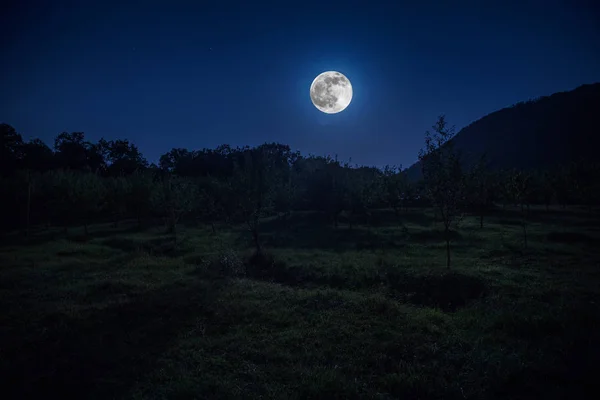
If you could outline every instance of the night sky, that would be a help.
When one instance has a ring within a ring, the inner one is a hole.
[[[88,140],[127,138],[137,144],[151,163],[173,147],[200,149],[226,143],[236,147],[279,141],[305,154],[336,155],[341,159],[368,165],[403,164],[405,168],[415,161],[425,132],[442,112],[458,129],[487,114],[516,102],[600,81],[600,17],[592,1],[390,1],[333,2],[289,1],[138,1],[13,1],[1,11],[0,121],[13,125],[26,139],[38,137],[50,144],[61,131],[84,131]],[[313,79],[326,69],[344,73],[353,85],[354,97],[347,110],[330,116],[318,111],[310,101],[309,88]]]

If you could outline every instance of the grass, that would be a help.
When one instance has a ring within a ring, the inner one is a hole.
[[[468,217],[453,235],[453,268],[446,271],[443,237],[429,215],[416,209],[407,214],[401,227],[384,210],[373,216],[373,225],[330,227],[316,216],[296,215],[286,229],[274,220],[264,224],[265,256],[252,255],[249,234],[241,227],[220,227],[215,236],[209,227],[183,227],[176,249],[160,227],[140,232],[125,224],[117,230],[107,225],[92,226],[90,240],[80,240],[81,232],[43,231],[24,244],[9,235],[0,249],[0,369],[4,398],[70,397],[92,399],[264,398],[487,399],[584,398],[595,387],[600,351],[596,341],[600,331],[600,261],[598,217],[583,212],[535,210],[528,227],[528,249],[523,249],[518,214],[509,211],[489,217],[481,230],[475,217]]]

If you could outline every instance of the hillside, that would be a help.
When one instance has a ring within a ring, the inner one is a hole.
[[[460,130],[454,138],[456,148],[461,151],[467,161],[472,160],[481,154],[486,153],[492,168],[521,168],[525,169],[550,167],[581,159],[596,159],[600,140],[598,136],[600,129],[598,117],[600,116],[600,83],[581,86],[571,91],[557,93],[511,106],[489,114]],[[421,175],[420,164],[416,163],[407,170],[409,178],[416,181]]]

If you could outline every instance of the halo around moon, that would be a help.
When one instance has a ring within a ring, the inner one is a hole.
[[[310,88],[310,95],[312,102],[316,108],[325,113],[330,114],[338,113],[344,110],[351,102],[353,94],[352,86],[347,77],[340,73],[335,71],[327,71],[318,75],[313,81]]]

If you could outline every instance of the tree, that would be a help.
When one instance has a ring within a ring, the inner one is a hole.
[[[343,166],[343,175],[344,179],[340,182],[344,187],[344,197],[345,201],[344,208],[348,214],[349,224],[349,228],[352,229],[354,216],[365,216],[368,224],[370,224],[371,210],[381,192],[380,187],[379,171],[374,168],[365,167],[355,168],[350,168],[347,164]]]
[[[384,204],[393,209],[398,225],[401,225],[401,214],[407,194],[409,186],[406,176],[401,170],[401,166],[398,167],[386,165],[384,168],[380,179],[382,180],[381,187],[382,192],[381,193]]]
[[[43,202],[46,213],[46,218],[49,224],[55,224],[63,227],[66,234],[68,228],[75,220],[78,205],[75,194],[77,190],[75,172],[68,170],[53,170],[45,173],[41,179],[41,197],[47,200]]]
[[[33,191],[34,179],[30,171],[17,170],[11,176],[7,176],[0,178],[0,197],[2,205],[0,209],[3,218],[0,222],[0,229],[12,229],[25,227],[26,236],[29,236],[30,217],[31,203]]]
[[[155,208],[163,218],[167,229],[167,233],[172,233],[176,245],[177,241],[177,233],[176,226],[181,217],[193,209],[194,202],[197,198],[197,187],[188,179],[171,175],[170,173],[164,173],[161,178],[159,183],[154,186],[152,201]]]
[[[93,222],[105,203],[105,189],[104,182],[100,176],[87,172],[67,170],[55,170],[44,173],[40,178],[40,189],[35,191],[40,194],[38,202],[43,209],[47,220],[63,226],[66,234],[69,225],[76,223],[82,223],[86,237],[89,224]]]
[[[87,145],[84,139],[84,132],[73,132],[71,133],[63,132],[56,137],[54,145],[58,166],[68,169],[79,170],[84,170],[88,164],[88,152],[86,147]]]
[[[0,174],[5,175],[9,175],[18,169],[18,162],[21,157],[21,153],[23,142],[21,135],[16,132],[15,128],[7,124],[2,123],[0,126]]]
[[[309,209],[319,211],[327,215],[335,228],[339,226],[339,217],[344,209],[347,186],[345,182],[346,176],[343,168],[337,160],[330,157],[317,157],[311,156],[303,160],[303,171],[301,179],[304,186],[302,191],[302,195],[305,199],[305,207]]]
[[[262,245],[260,239],[260,222],[261,218],[265,217],[272,201],[272,170],[269,169],[269,163],[268,154],[265,148],[259,147],[244,152],[243,157],[243,162],[240,164],[236,164],[236,168],[233,181],[236,192],[239,193],[238,204],[241,217],[245,222],[252,237],[257,255],[262,253]]]
[[[22,154],[21,167],[28,170],[40,172],[44,172],[54,168],[55,164],[54,153],[41,139],[34,139],[28,142],[23,143],[21,153]]]
[[[300,185],[302,170],[301,166],[303,160],[299,152],[291,152],[287,146],[280,152],[279,158],[281,159],[278,163],[273,181],[274,186],[272,190],[273,194],[273,208],[275,213],[277,213],[279,220],[283,222],[283,226],[287,228],[289,219],[293,210],[299,205],[299,197],[301,193]]]
[[[218,194],[221,189],[221,186],[219,181],[215,179],[210,179],[200,190],[199,196],[201,205],[201,216],[204,221],[210,224],[213,234],[216,233],[215,223],[224,213],[222,204],[218,202]]]
[[[511,187],[511,178],[512,170],[507,170],[503,169],[495,172],[495,177],[497,181],[496,187],[503,206],[503,212],[505,212],[508,204],[513,206],[518,203],[514,197],[514,192]]]
[[[74,206],[74,210],[78,215],[84,227],[84,233],[87,238],[88,235],[88,227],[96,215],[102,208],[105,201],[106,190],[102,180],[98,175],[91,173],[79,173],[75,175],[75,180],[74,184],[71,188]]]
[[[484,155],[473,166],[471,170],[467,181],[469,198],[470,202],[477,209],[478,217],[479,215],[480,228],[483,228],[484,220],[484,215],[486,214],[491,203],[491,196],[492,176],[488,168],[488,163]]]
[[[511,194],[511,196],[520,207],[521,213],[521,224],[523,232],[524,243],[524,247],[527,248],[527,211],[526,207],[529,203],[531,188],[531,175],[524,171],[516,170],[512,170],[508,176],[508,189]]]
[[[106,142],[105,146],[107,150],[107,154],[106,156],[108,173],[112,176],[124,176],[129,175],[138,170],[142,170],[148,167],[148,163],[139,150],[136,145],[131,143],[127,140],[115,140]]]
[[[459,153],[453,148],[454,127],[448,127],[445,116],[441,115],[433,127],[433,133],[427,131],[425,135],[425,146],[419,153],[419,159],[421,163],[424,181],[428,196],[433,205],[440,213],[444,227],[444,236],[446,244],[447,265],[449,269],[451,264],[450,249],[450,230],[453,225],[458,225],[461,218],[461,210],[465,196],[465,178],[461,166]]]
[[[287,227],[288,221],[293,209],[295,200],[297,195],[297,178],[293,171],[289,171],[286,175],[276,182],[276,185],[273,191],[273,209],[278,215],[279,220],[282,221],[284,226]]]
[[[541,200],[545,206],[546,210],[548,211],[550,206],[552,203],[555,193],[555,189],[553,185],[553,178],[551,172],[546,170],[547,171],[539,171],[537,175],[537,189]]]
[[[92,172],[105,177],[108,173],[107,168],[108,146],[108,142],[101,138],[97,144],[86,142],[84,144],[87,162],[86,169]]]
[[[194,157],[194,152],[190,152],[189,150],[181,148],[174,148],[167,153],[162,155],[159,160],[159,165],[160,169],[173,173],[179,176],[189,176],[191,170]]]
[[[105,182],[106,188],[106,195],[107,209],[113,214],[114,220],[114,227],[117,227],[121,219],[123,218],[127,211],[128,201],[131,196],[131,181],[121,176],[116,177],[106,178]]]
[[[138,228],[141,229],[143,217],[147,216],[152,207],[152,196],[155,192],[155,186],[152,175],[149,171],[140,171],[138,170],[128,177],[129,187],[127,202],[127,209],[137,220]]]
[[[211,225],[212,233],[216,233],[216,222],[227,216],[227,212],[230,211],[227,206],[232,203],[231,199],[236,199],[236,195],[232,192],[228,182],[212,177],[207,177],[203,178],[196,178],[194,181],[198,188],[197,195],[193,212],[195,216],[199,218],[202,222]],[[236,208],[234,204],[231,211]],[[229,204],[227,201],[229,198]]]

